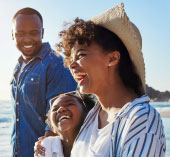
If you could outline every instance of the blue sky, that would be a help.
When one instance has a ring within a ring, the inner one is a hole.
[[[63,21],[70,22],[76,17],[82,18],[86,20],[124,1],[126,11],[131,21],[133,21],[138,27],[142,35],[143,41],[143,51],[146,67],[146,81],[148,85],[156,89],[161,91],[170,90],[170,1],[168,0],[111,0],[86,0],[82,1],[78,0],[15,0],[0,0],[0,66],[0,100],[10,99],[10,81],[12,77],[13,69],[20,54],[16,48],[14,42],[12,41],[11,34],[12,18],[15,13],[20,9],[24,7],[31,7],[36,9],[42,14],[44,22],[45,34],[43,42],[48,41],[53,45],[57,42],[58,38],[58,33],[63,27]]]

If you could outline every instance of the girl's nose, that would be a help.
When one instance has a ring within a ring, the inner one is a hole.
[[[61,106],[60,106],[57,111],[57,113],[60,113],[66,110],[65,107]]]

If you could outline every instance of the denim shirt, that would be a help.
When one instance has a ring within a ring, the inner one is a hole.
[[[43,46],[40,51],[38,55],[36,56],[28,63],[26,65],[20,73],[20,71],[23,60],[21,56],[18,61],[19,61],[14,70],[13,78],[11,83],[12,85],[12,92],[13,114],[13,128],[11,140],[12,145],[13,149],[13,156],[22,157],[33,157],[34,151],[34,145],[38,138],[39,137],[44,135],[46,126],[45,124],[46,114],[49,108],[49,100],[53,97],[61,93],[68,92],[76,89],[76,84],[71,75],[68,69],[64,68],[63,64],[63,60],[60,56],[56,56],[53,51],[50,47],[49,43],[43,43]]]

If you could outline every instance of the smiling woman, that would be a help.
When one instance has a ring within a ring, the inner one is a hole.
[[[146,90],[145,77],[145,65],[142,50],[142,39],[138,28],[131,22],[126,14],[123,3],[122,3],[92,18],[88,21],[76,18],[73,23],[68,29],[61,32],[62,41],[66,56],[65,61],[80,88],[80,92],[84,94],[95,94],[99,102],[88,115],[74,143],[71,155],[73,157],[82,156],[80,157],[99,156],[110,157],[117,156],[121,157],[144,156],[165,156],[166,145],[165,140],[164,129],[160,115],[149,103],[149,97],[145,94]]]

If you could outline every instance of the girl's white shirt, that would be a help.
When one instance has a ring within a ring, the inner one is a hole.
[[[44,148],[45,146],[46,151],[45,152],[45,157],[64,157],[62,144],[61,141],[60,137],[58,136],[50,136],[42,140],[41,144]]]

